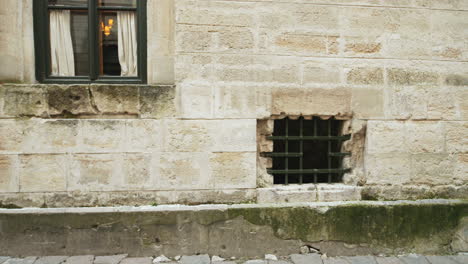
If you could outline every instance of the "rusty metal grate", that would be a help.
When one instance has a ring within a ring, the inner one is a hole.
[[[342,125],[342,121],[332,118],[325,120],[315,117],[311,120],[306,120],[302,117],[295,120],[286,118],[274,121],[274,131],[272,136],[266,138],[274,141],[274,145],[273,152],[263,153],[261,155],[273,158],[273,167],[267,171],[273,175],[275,184],[308,183],[336,183],[342,181],[343,174],[350,170],[342,168],[342,161],[343,157],[351,154],[341,152],[342,142],[350,139],[351,135],[339,135]]]

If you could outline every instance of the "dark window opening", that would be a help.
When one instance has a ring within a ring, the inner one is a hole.
[[[342,121],[332,118],[325,120],[315,117],[311,120],[306,120],[302,117],[295,120],[286,118],[274,121],[274,130],[273,135],[266,138],[274,141],[273,149],[273,153],[263,153],[264,156],[272,157],[273,161],[273,167],[267,171],[274,176],[274,184],[307,183],[335,183],[342,182],[342,177],[348,170],[343,168],[342,163],[343,157],[350,154],[341,152],[342,142],[349,139],[351,135],[340,135],[342,125]]]

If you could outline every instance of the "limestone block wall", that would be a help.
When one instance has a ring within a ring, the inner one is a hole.
[[[315,201],[370,199],[411,199],[435,197],[468,198],[468,0],[417,0],[395,1],[371,0],[148,0],[148,85],[38,85],[34,77],[31,0],[8,1],[8,8],[0,7],[0,19],[7,22],[0,41],[0,55],[9,63],[0,65],[0,178],[0,200],[3,206],[83,206],[129,204]],[[344,163],[354,170],[345,176],[343,184],[277,187],[272,185],[272,177],[265,173],[270,161],[259,156],[258,152],[271,149],[272,144],[264,139],[273,129],[271,119],[287,116],[334,116],[346,121],[345,130],[354,134],[344,147],[353,153]],[[25,30],[16,32],[9,25],[17,20]],[[22,15],[11,20],[13,11]]]

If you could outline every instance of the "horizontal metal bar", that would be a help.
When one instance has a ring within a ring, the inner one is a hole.
[[[314,140],[321,141],[336,140],[340,140],[344,141],[345,140],[349,140],[351,137],[351,135],[345,135],[341,136],[294,136],[268,136],[267,139],[270,140]]]
[[[331,152],[327,155],[333,157],[337,157],[350,156],[351,154],[350,152],[346,152],[342,153],[338,152]]]
[[[105,7],[98,7],[98,10],[115,11],[135,11],[138,9],[135,7],[131,7],[115,6],[107,6]]]
[[[345,173],[351,171],[351,169],[302,169],[304,170],[297,169],[283,170],[269,169],[266,171],[270,174],[311,174],[315,173],[319,174],[338,173]]]
[[[303,155],[303,153],[285,153],[269,152],[260,153],[263,155],[261,156],[270,157],[302,157]]]
[[[65,10],[86,10],[89,8],[86,6],[56,6],[58,5],[54,6],[50,5],[52,6],[48,6],[48,9],[52,9]]]

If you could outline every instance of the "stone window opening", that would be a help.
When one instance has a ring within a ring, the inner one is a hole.
[[[271,158],[271,163],[267,170],[268,174],[273,175],[273,184],[303,184],[312,183],[316,184],[325,183],[342,183],[344,174],[350,172],[350,168],[345,168],[343,158],[352,154],[343,150],[343,142],[351,139],[351,134],[342,134],[344,124],[344,120],[339,120],[334,117],[323,119],[317,116],[311,117],[287,117],[273,120],[273,127],[272,134],[265,138],[273,142],[273,147],[271,152],[261,152],[262,157]]]

